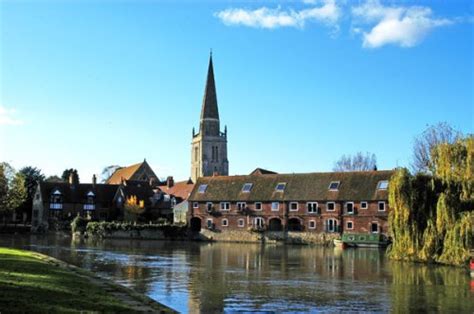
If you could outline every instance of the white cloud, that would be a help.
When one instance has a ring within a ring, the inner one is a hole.
[[[20,125],[24,122],[14,116],[17,114],[15,109],[10,109],[0,105],[0,125]]]
[[[273,9],[265,7],[253,10],[238,8],[234,8],[228,9],[215,13],[215,16],[221,20],[225,25],[240,25],[257,28],[264,28],[271,29],[281,27],[296,27],[300,28],[304,27],[305,23],[311,21],[321,22],[327,25],[334,26],[338,21],[340,17],[340,9],[334,0],[323,0],[320,6],[314,7],[297,11],[292,9],[286,10],[282,10],[280,6]],[[305,0],[305,3],[312,4],[317,1],[312,0]]]
[[[375,48],[390,44],[398,45],[402,47],[412,47],[419,43],[434,28],[452,24],[452,20],[444,18],[434,18],[431,8],[420,6],[412,6],[408,7],[398,6],[382,6],[378,0],[370,0],[361,5],[352,8],[352,14],[355,19],[359,19],[361,23],[372,27],[369,31],[365,31],[357,27],[357,32],[362,34],[363,42],[363,46],[369,48]]]

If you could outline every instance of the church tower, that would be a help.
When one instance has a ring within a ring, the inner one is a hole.
[[[200,177],[207,176],[211,176],[216,173],[219,175],[228,175],[227,142],[227,126],[224,132],[220,132],[220,125],[213,67],[212,52],[210,56],[206,83],[202,105],[199,131],[196,135],[193,127],[193,133],[191,157],[191,177],[194,183]]]

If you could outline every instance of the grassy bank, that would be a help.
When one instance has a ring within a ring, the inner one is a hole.
[[[146,298],[133,293],[127,289],[101,279],[83,270],[38,253],[14,249],[0,248],[0,312],[71,312],[88,311],[111,312],[134,312],[138,311],[171,312],[170,310]]]

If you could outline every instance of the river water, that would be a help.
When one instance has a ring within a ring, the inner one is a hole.
[[[466,269],[441,266],[431,266],[390,261],[385,256],[383,251],[375,249],[339,249],[307,246],[263,245],[249,244],[180,242],[125,240],[84,241],[58,236],[7,236],[1,235],[0,246],[23,248],[38,251],[92,271],[123,285],[127,286],[183,313],[250,312],[329,312],[352,311],[359,312],[474,313],[474,285]]]

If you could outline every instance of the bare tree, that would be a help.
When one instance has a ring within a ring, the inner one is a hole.
[[[348,155],[344,155],[334,164],[333,171],[341,172],[354,171],[364,171],[377,170],[377,165],[376,158],[375,154],[358,152],[354,156]]]
[[[106,167],[102,170],[101,177],[101,182],[104,183],[112,176],[114,172],[122,167],[118,165],[111,165]]]
[[[441,122],[436,124],[428,126],[425,131],[415,138],[413,148],[413,160],[411,164],[411,168],[414,173],[424,172],[425,173],[430,172],[431,154],[432,149],[439,144],[443,143],[447,143],[451,144],[457,141],[462,135],[462,133],[456,130],[447,123],[445,122]]]

